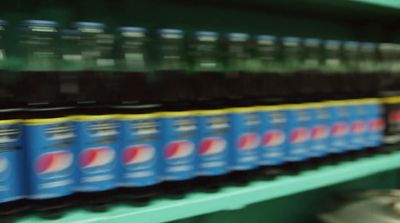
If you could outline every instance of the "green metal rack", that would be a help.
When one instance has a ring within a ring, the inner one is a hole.
[[[71,211],[61,218],[56,220],[49,220],[43,219],[37,216],[26,216],[17,220],[17,223],[83,223],[132,223],[136,222],[145,223],[149,223],[166,222],[224,210],[234,210],[243,208],[251,204],[308,191],[356,179],[395,169],[400,168],[400,151],[392,154],[388,154],[365,158],[354,161],[344,162],[336,165],[326,166],[314,170],[306,171],[296,176],[285,176],[279,177],[274,180],[264,181],[255,181],[246,186],[240,187],[226,187],[215,193],[192,193],[181,199],[161,199],[153,201],[149,205],[141,207],[136,207],[122,204],[113,206],[107,211],[100,213],[87,211],[80,209]]]

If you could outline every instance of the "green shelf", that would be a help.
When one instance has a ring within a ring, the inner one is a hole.
[[[356,2],[357,2],[370,4],[379,6],[391,8],[400,9],[400,1],[398,0],[352,0]]]
[[[344,162],[337,165],[325,166],[315,170],[306,171],[298,175],[292,176],[284,176],[268,181],[255,181],[246,186],[240,187],[226,187],[215,193],[192,193],[181,199],[170,199],[164,198],[151,202],[148,206],[139,207],[124,205],[115,205],[105,212],[96,213],[80,209],[70,211],[62,218],[55,220],[49,220],[43,219],[38,216],[26,216],[21,218],[16,221],[18,223],[105,223],[136,223],[134,222],[147,223],[166,222],[224,210],[234,210],[243,208],[248,205],[259,202],[290,195],[336,184],[360,178],[386,171],[400,168],[400,152],[381,155],[356,160],[351,162]]]

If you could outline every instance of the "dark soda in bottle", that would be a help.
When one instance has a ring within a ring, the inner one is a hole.
[[[198,177],[194,182],[200,189],[213,190],[217,189],[224,180],[225,174],[229,171],[228,148],[228,137],[230,128],[228,118],[227,111],[223,109],[225,105],[224,100],[227,96],[224,84],[224,76],[222,60],[221,61],[220,37],[218,33],[206,31],[195,32],[189,44],[189,59],[192,71],[196,81],[196,97],[195,108],[200,110],[195,112],[196,124],[198,127],[196,138],[196,150],[198,154],[198,160],[196,170]]]
[[[155,70],[156,74],[159,79],[161,87],[160,96],[164,113],[159,113],[159,118],[161,137],[162,171],[163,177],[166,181],[162,187],[168,193],[181,196],[187,189],[191,187],[192,180],[196,175],[196,170],[197,152],[195,148],[197,129],[194,113],[192,112],[194,99],[194,82],[195,78],[187,72],[188,64],[185,52],[185,37],[183,31],[172,29],[162,29],[158,31],[158,35],[155,52],[157,56]]]
[[[115,68],[114,51],[115,40],[114,35],[106,32],[104,24],[93,22],[78,22],[73,25],[79,33],[78,50],[80,56],[83,64],[83,69],[79,72],[78,83],[79,90],[77,96],[76,102],[77,106],[76,112],[77,116],[72,117],[76,137],[75,144],[75,157],[77,158],[76,179],[76,191],[81,192],[75,196],[90,208],[96,210],[103,210],[113,197],[111,195],[117,184],[117,167],[118,123],[114,116],[110,114],[110,104],[115,101],[116,87],[113,70]]]
[[[195,81],[195,86],[196,106],[200,109],[211,109],[223,106],[223,100],[227,97],[227,93],[225,89],[224,82],[223,63],[222,65],[220,36],[217,32],[203,31],[198,31],[193,34],[188,46],[188,59],[190,63],[191,71]]]
[[[252,84],[253,76],[249,71],[249,66],[251,55],[251,39],[249,34],[243,33],[227,33],[223,41],[224,45],[224,51],[225,73],[225,85],[227,89],[229,106],[246,106],[251,105],[254,100],[251,100],[254,95],[252,92],[255,88],[251,86]]]
[[[23,117],[21,99],[17,97],[17,93],[16,89],[18,81],[16,73],[8,69],[8,63],[9,52],[6,48],[6,38],[7,22],[0,19],[0,106],[0,113],[1,115],[0,124],[0,186],[2,189],[0,193],[0,215],[11,215],[25,210],[28,206],[26,199],[26,185],[24,168],[25,166],[24,151],[22,147],[22,123],[21,118]]]
[[[27,104],[24,114],[25,119],[23,129],[23,147],[27,160],[28,197],[33,200],[34,207],[47,214],[51,217],[57,215],[59,210],[72,204],[72,200],[69,196],[74,192],[74,166],[73,143],[74,137],[72,125],[68,117],[72,113],[72,108],[65,105],[60,99],[58,71],[59,55],[56,46],[58,35],[57,23],[52,21],[32,20],[28,20],[23,22],[20,32],[21,37],[20,42],[20,50],[24,65],[20,67],[24,85],[23,97]]]
[[[348,86],[343,83],[343,78],[344,66],[342,54],[342,42],[337,40],[326,40],[323,44],[323,61],[321,67],[321,74],[326,81],[328,83],[324,85],[326,95],[326,99],[331,100],[345,99]]]
[[[153,96],[161,96],[151,92],[154,82],[151,78],[149,56],[148,37],[146,29],[138,27],[122,27],[118,29],[117,71],[116,76],[118,83],[118,103],[113,106],[113,112],[119,114],[117,117],[119,124],[119,147],[118,151],[119,175],[119,180],[118,185],[122,187],[118,191],[118,195],[121,200],[132,202],[145,202],[156,195],[159,189],[158,184],[162,181],[161,168],[162,158],[160,129],[158,117],[154,112],[160,110],[161,100]]]
[[[258,35],[254,37],[252,45],[252,53],[250,65],[251,72],[254,73],[253,79],[254,85],[250,87],[257,91],[256,96],[257,94],[257,105],[271,105],[284,103],[285,101],[287,90],[286,81],[281,71],[281,65],[278,56],[279,52],[278,41],[275,36],[265,35]]]

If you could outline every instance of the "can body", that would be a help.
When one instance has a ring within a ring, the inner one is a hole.
[[[212,176],[226,174],[229,170],[228,148],[229,132],[230,130],[228,114],[223,110],[217,110],[215,111],[201,111],[196,117],[198,126],[198,130],[196,142],[196,148],[198,155],[197,170],[197,174],[201,176]]]
[[[196,167],[197,155],[195,149],[197,127],[195,118],[191,112],[170,112],[161,115],[160,121],[162,157],[163,179],[171,181],[179,181],[191,179],[196,176]]]
[[[17,200],[23,198],[26,194],[25,188],[27,183],[24,176],[25,164],[24,155],[24,151],[22,147],[22,123],[18,120],[4,120],[0,122],[0,146],[1,150],[0,153],[0,203],[8,202]]]
[[[248,110],[235,109],[230,111],[229,118],[231,128],[229,140],[230,161],[230,165],[232,169],[237,170],[247,170],[257,168],[259,161],[259,157],[261,146],[260,131],[261,123],[259,115],[254,109],[250,111]]]
[[[288,139],[286,129],[287,131],[287,112],[283,106],[277,106],[273,107],[260,108],[261,131],[261,135],[260,164],[269,166],[274,165],[279,165],[285,162],[285,153],[288,141],[286,140]]]
[[[30,121],[26,121],[23,127],[24,136],[23,147],[26,152],[27,170],[27,178],[29,179],[28,194],[29,198],[36,199],[45,199],[56,198],[68,195],[74,192],[75,175],[74,174],[74,156],[73,152],[74,144],[74,137],[73,126],[68,118],[57,118],[53,119],[39,119]]]
[[[116,120],[109,116],[80,116],[75,118],[74,123],[76,138],[75,156],[77,157],[76,168],[77,183],[76,188],[77,191],[86,192],[94,192],[112,189],[116,185],[117,175],[117,170],[116,153],[118,129]]]
[[[118,163],[120,164],[119,171],[119,185],[123,187],[144,187],[154,185],[161,181],[161,160],[162,156],[161,149],[161,139],[159,123],[156,115],[147,114],[145,115],[127,115],[123,116],[119,119],[120,137],[119,135]]]

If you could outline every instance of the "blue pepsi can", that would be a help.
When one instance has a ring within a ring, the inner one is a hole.
[[[162,178],[161,169],[162,154],[161,147],[161,135],[158,117],[156,114],[133,114],[131,115],[122,115],[118,118],[120,131],[119,142],[118,160],[119,166],[119,185],[123,187],[146,187],[154,185],[160,182]]]
[[[181,181],[191,179],[196,176],[196,169],[197,153],[195,149],[196,142],[197,126],[194,113],[189,111],[167,112],[159,113],[160,119],[161,138],[162,158],[163,178],[168,181]]]
[[[81,116],[74,116],[73,121],[76,138],[75,145],[76,167],[76,176],[77,182],[76,187],[76,191],[83,192],[95,192],[109,190],[115,187],[117,180],[117,154],[116,150],[117,146],[118,124],[113,115],[83,115]]]
[[[330,153],[337,154],[342,153],[347,151],[350,140],[350,124],[349,119],[350,115],[350,111],[345,101],[341,101],[330,101],[324,102],[326,105],[329,113],[330,119],[329,123],[330,131],[330,144],[328,147],[328,152]]]
[[[225,174],[230,170],[229,165],[228,147],[230,126],[228,114],[227,114],[226,110],[209,110],[197,111],[196,114],[198,129],[196,140],[196,146],[198,157],[197,168],[197,175],[202,176],[213,176]]]
[[[287,115],[288,119],[287,131],[289,135],[288,141],[288,145],[286,153],[286,160],[290,162],[298,162],[306,160],[310,157],[309,156],[311,145],[310,139],[311,135],[311,127],[312,127],[310,114],[309,109],[307,105],[299,104],[288,105]]]
[[[10,204],[23,198],[26,196],[26,187],[27,183],[25,180],[25,166],[24,151],[22,147],[22,121],[14,119],[15,120],[1,120],[0,123],[0,205],[1,209],[0,212],[4,212],[4,205]]]
[[[310,142],[311,140],[309,155],[311,157],[323,157],[327,155],[329,151],[330,143],[330,138],[331,120],[330,113],[328,108],[325,103],[312,103],[306,104],[309,110],[311,121],[311,125]]]
[[[274,106],[261,106],[256,108],[260,116],[261,125],[260,130],[261,140],[260,159],[259,161],[260,165],[264,165],[269,166],[279,165],[285,162],[286,149],[288,141],[287,126],[287,108],[283,105],[276,105]]]
[[[354,99],[356,100],[347,100],[348,105],[347,105],[350,111],[349,119],[350,125],[350,135],[349,150],[360,150],[366,148],[367,134],[367,123],[365,118],[367,114],[367,112],[365,108],[363,100],[359,99]]]
[[[378,147],[383,145],[383,138],[385,126],[385,123],[383,119],[383,109],[382,104],[380,100],[375,98],[370,98],[372,99],[364,99],[364,104],[366,112],[367,133],[366,142],[366,147],[373,148]]]
[[[236,170],[249,170],[257,168],[259,164],[259,156],[261,148],[261,140],[260,133],[261,125],[260,114],[258,113],[256,108],[249,107],[247,108],[235,108],[227,109],[228,112],[230,112],[229,116],[229,120],[231,128],[229,139],[230,163],[231,169]]]
[[[23,147],[26,153],[27,171],[27,177],[29,181],[28,186],[28,196],[32,199],[53,199],[69,195],[74,192],[75,175],[74,174],[74,136],[73,126],[69,118],[64,117],[60,118],[29,119],[24,122],[23,131],[24,136],[23,143]]]

